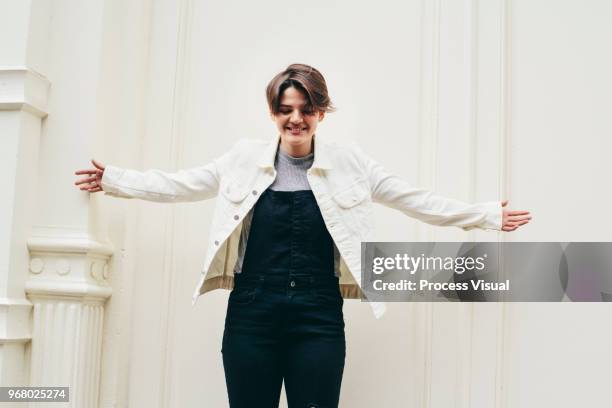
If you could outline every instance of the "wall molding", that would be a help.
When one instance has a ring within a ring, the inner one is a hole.
[[[511,0],[500,0],[500,79],[499,130],[499,189],[504,200],[510,196],[510,179],[511,171],[510,167],[511,159],[511,81],[512,77],[511,64],[511,40],[512,36],[511,25]],[[506,361],[508,361],[507,350],[505,340],[509,336],[510,324],[508,317],[509,307],[505,302],[499,304],[497,332],[497,347],[495,397],[496,408],[505,408],[507,401],[505,382],[506,376]],[[503,242],[507,239],[501,232],[498,239]],[[501,276],[504,276],[503,265],[500,265]]]
[[[30,341],[32,337],[30,326],[30,316],[32,305],[30,302],[24,299],[3,297],[0,301],[0,345],[16,343],[25,343]]]
[[[25,111],[41,118],[47,117],[47,102],[50,85],[49,80],[42,75],[33,70],[26,67],[0,67],[0,110]]]
[[[438,121],[440,63],[440,16],[441,0],[421,1],[421,37],[419,47],[419,122],[417,140],[419,154],[418,159],[418,179],[419,185],[431,189],[435,189],[437,174]],[[424,324],[419,331],[422,340],[416,343],[422,346],[422,350],[416,351],[423,354],[423,372],[422,393],[420,400],[423,408],[431,408],[432,400],[432,367],[434,312],[434,304],[426,301],[421,308],[414,308],[415,312],[422,315],[422,319],[414,319]],[[435,239],[433,229],[429,226],[417,224],[416,240],[423,241],[431,241]]]
[[[169,234],[165,234],[164,253],[163,279],[166,301],[162,309],[161,324],[162,342],[164,351],[161,355],[161,386],[159,391],[161,407],[175,407],[175,390],[177,389],[176,360],[174,356],[176,335],[175,317],[177,301],[175,301],[177,290],[181,285],[183,274],[176,272],[182,270],[181,257],[177,256],[175,243],[180,241],[183,235],[181,217],[173,205],[166,214],[165,227]],[[178,11],[174,72],[174,80],[172,90],[172,105],[171,128],[169,152],[169,161],[171,168],[179,168],[182,163],[184,144],[184,113],[188,104],[187,97],[189,88],[192,22],[192,0],[180,0],[177,5]]]

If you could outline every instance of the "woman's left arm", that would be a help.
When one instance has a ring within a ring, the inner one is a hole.
[[[532,219],[529,211],[519,211],[507,209],[508,200],[470,204],[438,195],[430,191],[413,187],[406,181],[386,171],[383,166],[367,156],[361,149],[356,148],[357,155],[365,169],[373,201],[398,210],[410,216],[430,224],[441,226],[457,226],[467,231],[474,228],[500,230],[510,232],[527,223]]]

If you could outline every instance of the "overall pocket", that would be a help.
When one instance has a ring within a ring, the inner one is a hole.
[[[339,306],[343,306],[344,300],[340,292],[339,287],[335,286],[325,286],[321,287],[314,287],[312,290],[314,296],[318,303],[324,305]]]
[[[261,292],[261,282],[244,282],[235,286],[233,290],[230,293],[228,301],[230,303],[240,305],[246,305],[252,303],[258,296]]]

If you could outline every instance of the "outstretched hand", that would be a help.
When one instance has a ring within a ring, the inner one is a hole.
[[[84,178],[77,180],[74,184],[78,186],[81,185],[79,188],[81,190],[85,190],[89,192],[97,192],[102,191],[101,182],[104,172],[105,166],[101,163],[93,159],[91,161],[95,168],[92,169],[76,170],[75,175],[87,174],[89,177]]]
[[[519,227],[528,223],[532,218],[529,211],[519,211],[506,209],[502,209],[502,231],[510,232],[515,230]],[[501,201],[502,207],[506,207],[508,203],[508,200]]]

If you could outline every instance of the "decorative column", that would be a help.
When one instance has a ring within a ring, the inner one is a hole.
[[[0,383],[4,385],[25,386],[70,386],[70,402],[62,406],[79,407],[97,407],[99,394],[101,343],[103,323],[103,304],[110,295],[108,260],[114,251],[111,246],[98,243],[79,227],[32,226],[40,205],[46,205],[38,194],[39,152],[42,121],[46,116],[46,105],[49,81],[41,75],[24,67],[9,67],[0,69],[0,128],[2,132],[0,155],[1,170],[0,177],[3,188],[0,206],[0,326]],[[45,404],[30,403],[31,407]]]
[[[37,204],[37,175],[39,143],[41,131],[41,121],[46,115],[46,106],[49,83],[46,78],[26,67],[0,67],[0,185],[2,189],[0,203],[0,386],[21,386],[28,385],[28,373],[29,369],[28,354],[31,336],[31,303],[26,299],[24,289],[28,264],[28,255],[26,243]]]

